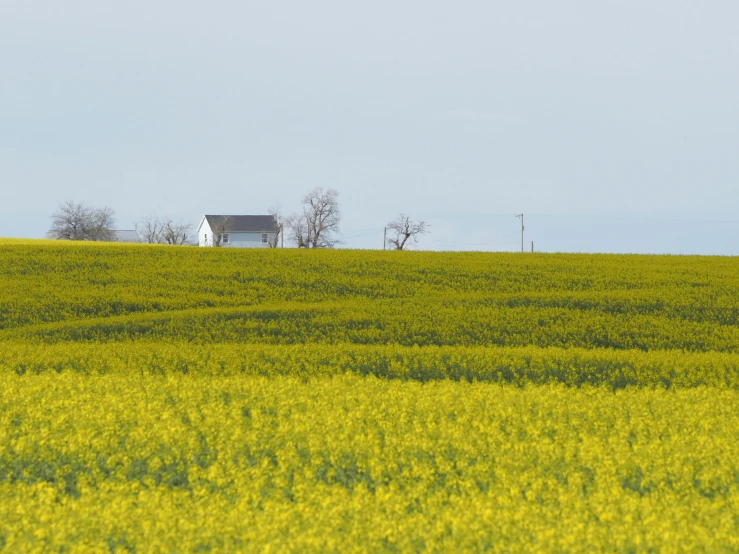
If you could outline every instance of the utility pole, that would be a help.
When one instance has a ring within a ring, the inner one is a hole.
[[[284,228],[283,224],[280,224],[280,232],[281,248],[284,248]]]
[[[531,241],[531,253],[535,252],[534,251],[534,241]]]
[[[384,228],[383,245],[383,250],[386,250],[386,241],[387,231],[387,227]]]
[[[520,214],[516,214],[515,217],[520,218],[521,222],[521,251],[523,254],[524,250],[524,214],[522,213]]]

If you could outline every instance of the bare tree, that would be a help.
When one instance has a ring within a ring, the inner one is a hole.
[[[96,208],[92,210],[92,224],[88,232],[89,240],[96,241],[111,241],[115,240],[115,234],[112,229],[115,224],[115,213],[113,209],[108,207]]]
[[[308,238],[307,223],[305,217],[301,214],[293,214],[286,219],[285,223],[290,230],[292,239],[298,248],[308,248]]]
[[[330,189],[315,188],[303,197],[303,214],[296,214],[290,217],[286,222],[291,231],[292,237],[298,247],[313,248],[330,248],[341,242],[333,235],[338,232],[341,215],[338,202],[338,191]]]
[[[211,220],[209,221],[212,233],[212,246],[217,247],[221,247],[223,243],[223,235],[227,233],[232,225],[234,219],[230,216],[212,216]]]
[[[162,238],[166,244],[177,245],[184,245],[192,243],[192,228],[191,224],[182,222],[175,222],[171,219],[167,219],[162,226]]]
[[[405,250],[412,244],[417,242],[419,236],[429,232],[430,225],[424,221],[415,222],[406,215],[401,213],[396,219],[388,224],[387,229],[395,234],[387,238],[387,244],[391,245],[395,250]]]
[[[52,238],[66,240],[113,241],[115,236],[112,230],[115,222],[115,213],[110,207],[96,208],[90,207],[83,203],[78,203],[68,200],[59,205],[57,209],[52,215],[52,225],[46,236]]]
[[[153,244],[157,244],[163,242],[164,224],[157,216],[147,216],[137,223],[136,229],[144,242]]]
[[[269,248],[275,248],[280,245],[285,225],[287,219],[282,214],[281,206],[270,206],[269,213],[274,219],[275,230],[273,235],[268,235],[268,244]]]

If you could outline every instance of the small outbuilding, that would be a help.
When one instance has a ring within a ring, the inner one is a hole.
[[[136,230],[112,230],[111,232],[113,235],[112,241],[117,242],[135,243],[139,243],[143,242],[141,237]]]
[[[276,244],[279,229],[275,218],[271,215],[204,215],[197,229],[198,243],[200,247],[212,246],[250,248],[264,248]]]

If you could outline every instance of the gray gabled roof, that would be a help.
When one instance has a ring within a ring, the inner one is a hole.
[[[117,242],[130,242],[139,243],[143,241],[140,236],[136,230],[112,230],[113,236],[114,236],[113,240]]]
[[[215,229],[224,218],[227,219],[225,232],[274,232],[277,227],[275,219],[272,215],[204,215],[211,229]]]

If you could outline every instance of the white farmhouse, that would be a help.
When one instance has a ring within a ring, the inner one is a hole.
[[[274,244],[277,236],[278,227],[275,218],[271,215],[203,215],[197,230],[199,246],[244,247],[269,247],[270,244]]]

